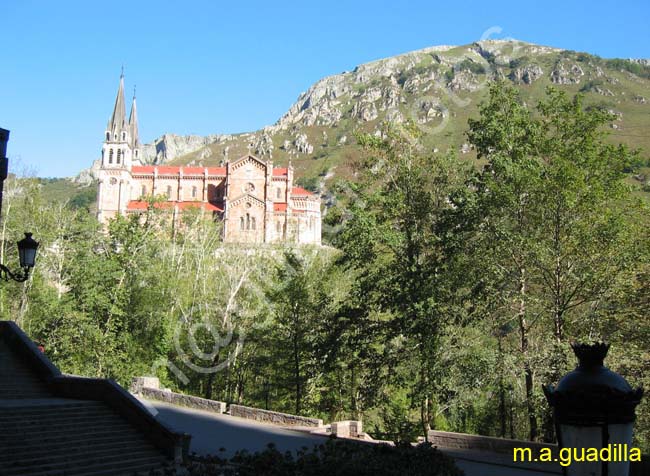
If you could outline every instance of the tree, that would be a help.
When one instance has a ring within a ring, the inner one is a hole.
[[[481,214],[482,258],[488,278],[501,303],[497,310],[505,315],[498,325],[502,326],[511,320],[517,323],[519,351],[523,369],[530,440],[539,437],[537,408],[541,400],[535,396],[535,369],[544,379],[557,380],[566,367],[567,339],[586,336],[579,323],[603,303],[613,285],[638,253],[633,239],[639,207],[624,184],[624,170],[636,154],[621,146],[613,147],[604,142],[603,126],[612,119],[608,113],[584,107],[581,97],[569,98],[563,93],[548,89],[546,101],[539,102],[536,113],[523,104],[516,90],[496,82],[491,88],[489,100],[480,107],[480,119],[470,121],[469,138],[485,165],[477,185]],[[549,413],[545,413],[546,438],[551,430]]]
[[[310,402],[317,398],[313,391],[315,383],[322,374],[320,369],[323,335],[327,331],[318,323],[326,322],[335,309],[341,297],[336,295],[341,288],[341,281],[334,279],[331,258],[326,253],[308,249],[299,254],[292,250],[285,251],[283,260],[276,268],[275,284],[270,288],[267,294],[271,304],[274,317],[272,334],[275,348],[275,361],[283,370],[287,387],[292,388],[295,414],[301,414],[306,402]]]
[[[468,180],[472,173],[471,168],[451,155],[433,158],[423,155],[409,138],[387,129],[384,138],[360,135],[359,142],[369,152],[360,165],[359,197],[352,207],[352,217],[346,225],[338,241],[344,252],[343,265],[357,273],[357,325],[362,327],[364,333],[373,332],[375,350],[370,359],[374,366],[369,370],[389,384],[398,395],[400,388],[407,389],[412,408],[418,411],[421,430],[425,435],[434,422],[436,412],[440,371],[440,340],[448,324],[461,314],[456,298],[458,282],[455,263],[463,238],[463,227],[454,218],[456,207],[468,197]]]

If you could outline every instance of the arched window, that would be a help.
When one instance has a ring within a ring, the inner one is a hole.
[[[106,140],[109,141],[110,139],[110,132],[106,132]]]
[[[256,221],[255,217],[251,217],[251,230],[255,230],[256,228]]]
[[[171,200],[172,192],[172,188],[171,186],[167,186],[166,193],[168,201],[169,200]]]
[[[245,220],[243,216],[241,217],[240,218],[240,229],[243,231],[245,228]]]
[[[121,149],[118,148],[117,151],[117,156],[116,163],[119,164],[120,164],[121,157],[121,153],[122,153]]]
[[[112,164],[113,162],[113,151],[112,147],[109,151],[109,164]]]
[[[138,155],[138,151],[136,148],[135,152],[135,156],[137,159]]]
[[[281,198],[281,189],[278,187],[276,190],[276,198],[279,199]]]
[[[126,139],[126,132],[122,132],[122,141],[125,141]]]
[[[277,221],[276,224],[276,231],[278,234],[281,233],[282,229],[282,223],[279,221]]]
[[[197,197],[197,193],[198,191],[196,186],[193,186],[192,189],[192,198],[196,198]]]
[[[250,230],[251,224],[251,219],[250,214],[247,213],[246,216],[246,230]]]
[[[143,197],[147,195],[147,189],[145,185],[142,185],[141,192],[141,194]]]

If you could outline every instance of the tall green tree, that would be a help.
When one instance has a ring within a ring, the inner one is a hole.
[[[439,394],[437,386],[440,380],[440,340],[449,322],[457,317],[456,286],[459,280],[454,278],[454,263],[462,241],[462,228],[452,219],[457,202],[467,198],[467,183],[472,169],[452,156],[432,157],[423,155],[411,139],[388,129],[385,138],[362,136],[358,140],[368,153],[361,165],[359,195],[352,207],[352,217],[343,231],[338,242],[344,251],[344,264],[358,273],[357,283],[358,308],[364,328],[375,330],[375,340],[382,343],[376,350],[373,372],[379,375],[388,374],[387,380],[397,389],[406,389],[413,408],[419,413],[420,428],[425,435],[434,422]],[[365,321],[375,324],[365,327]]]
[[[638,254],[634,241],[640,206],[624,183],[624,169],[635,159],[635,153],[625,148],[608,145],[604,139],[604,126],[613,119],[606,111],[585,108],[580,95],[570,99],[563,93],[550,89],[534,111],[524,105],[516,90],[497,81],[491,88],[489,99],[481,106],[479,119],[470,120],[469,140],[475,145],[479,158],[486,163],[476,187],[481,217],[480,238],[483,243],[481,258],[493,289],[502,302],[496,311],[503,314],[498,326],[516,322],[518,331],[517,342],[525,385],[525,401],[530,439],[538,439],[540,397],[536,394],[535,373],[553,382],[567,366],[567,339],[588,336],[583,321],[607,300],[608,293]],[[547,439],[551,428],[549,415],[546,411],[544,423]]]
[[[323,334],[328,330],[321,327],[320,322],[326,322],[338,303],[337,290],[342,283],[335,281],[330,258],[316,250],[307,250],[301,253],[289,250],[284,253],[284,258],[277,266],[275,283],[267,292],[274,314],[272,334],[276,348],[275,361],[284,370],[278,376],[284,375],[284,385],[292,390],[294,404],[292,409],[299,415],[307,403],[312,404],[318,397],[315,392],[315,386],[322,374],[320,369]]]

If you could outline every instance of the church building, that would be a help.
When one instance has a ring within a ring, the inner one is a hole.
[[[319,197],[304,189],[293,185],[294,176],[293,167],[274,167],[272,161],[260,159],[250,154],[216,167],[145,165],[141,163],[141,146],[138,136],[138,122],[135,95],[127,122],[124,94],[124,80],[122,74],[113,112],[105,132],[99,173],[98,206],[98,220],[105,225],[116,215],[142,214],[148,209],[151,197],[164,199],[155,203],[155,207],[169,211],[173,220],[178,220],[183,212],[192,208],[200,210],[223,222],[223,241],[228,242],[257,243],[280,243],[321,244],[321,214]]]

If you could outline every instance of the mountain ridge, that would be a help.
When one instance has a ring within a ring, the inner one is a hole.
[[[464,45],[437,45],[356,65],[353,70],[327,76],[313,83],[275,123],[255,131],[236,134],[216,134],[208,136],[180,136],[168,133],[143,147],[143,157],[149,163],[216,165],[249,152],[278,163],[293,162],[298,175],[323,189],[338,176],[351,176],[350,165],[359,152],[352,137],[357,132],[381,133],[381,124],[389,122],[397,125],[412,122],[422,129],[424,148],[434,154],[451,149],[471,157],[472,152],[464,137],[468,117],[476,117],[478,104],[485,97],[488,81],[498,79],[509,81],[521,90],[524,101],[540,99],[549,85],[563,89],[572,94],[584,93],[587,106],[605,108],[616,114],[617,120],[611,124],[612,139],[649,150],[650,146],[650,60],[603,59],[595,55],[515,40],[486,40]]]

